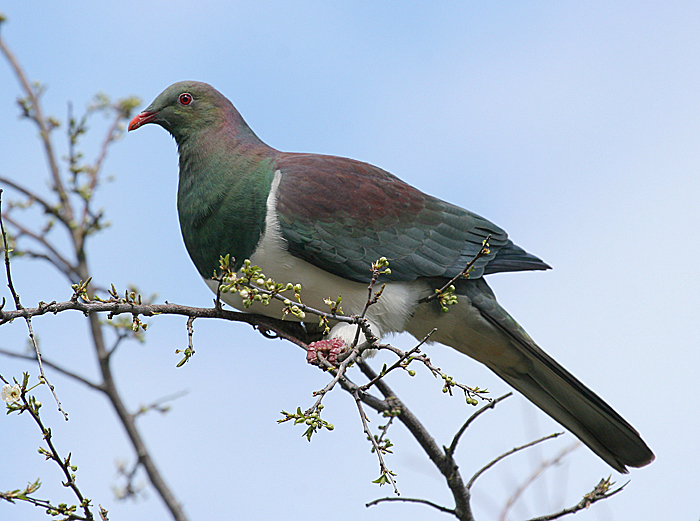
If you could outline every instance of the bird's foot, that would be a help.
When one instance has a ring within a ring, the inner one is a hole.
[[[313,342],[308,345],[307,356],[307,362],[315,365],[319,365],[318,353],[322,353],[330,364],[335,365],[338,357],[347,347],[346,343],[343,339],[335,337],[330,339]]]

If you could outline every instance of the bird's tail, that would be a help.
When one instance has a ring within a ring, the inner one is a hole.
[[[654,460],[654,455],[635,429],[598,396],[542,350],[498,303],[485,281],[481,279],[458,282],[457,292],[460,297],[460,304],[453,307],[434,323],[438,330],[432,339],[452,347],[480,361],[550,416],[570,431],[618,472],[627,473],[626,466],[641,467]],[[427,316],[423,316],[420,322],[426,323]]]

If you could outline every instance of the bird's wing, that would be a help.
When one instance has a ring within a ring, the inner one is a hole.
[[[481,249],[483,241],[490,235],[490,253],[477,260],[470,278],[477,278],[486,273],[549,268],[545,263],[513,244],[502,229],[480,216],[421,192],[387,172],[368,164],[344,158],[311,154],[280,154],[275,168],[281,175],[277,196],[277,217],[290,253],[336,275],[360,282],[367,281],[369,264],[383,256],[390,261],[391,275],[383,275],[383,280],[408,281],[423,277],[455,277]]]

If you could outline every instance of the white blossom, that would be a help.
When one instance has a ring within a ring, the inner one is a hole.
[[[9,404],[15,402],[19,401],[21,393],[20,385],[16,384],[14,385],[6,384],[3,387],[1,395],[3,401]]]

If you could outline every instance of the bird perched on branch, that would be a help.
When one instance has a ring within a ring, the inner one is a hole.
[[[215,292],[219,283],[211,277],[219,268],[220,256],[230,255],[237,270],[247,258],[277,282],[301,282],[303,303],[322,310],[324,300],[341,294],[345,314],[361,314],[367,300],[368,269],[372,262],[386,256],[391,271],[380,276],[387,285],[379,301],[368,309],[366,315],[376,336],[405,331],[420,339],[436,326],[431,340],[448,345],[484,364],[576,436],[618,472],[627,472],[626,466],[642,467],[655,458],[636,430],[599,397],[537,346],[521,326],[499,305],[483,276],[499,272],[549,269],[549,265],[515,245],[502,229],[480,216],[419,191],[378,167],[351,159],[314,154],[279,152],[259,139],[227,98],[205,82],[184,81],[171,85],[129,123],[130,131],[152,122],[163,127],[176,139],[179,155],[178,213],[184,242],[198,272]],[[437,300],[425,300],[461,272],[479,252],[488,236],[489,248],[474,263],[468,278],[460,277],[454,283],[457,301],[446,314]],[[338,322],[328,334],[334,348],[352,343],[358,327]],[[280,307],[255,305],[248,311],[280,317]],[[239,293],[224,293],[221,299],[239,309],[244,309]]]

